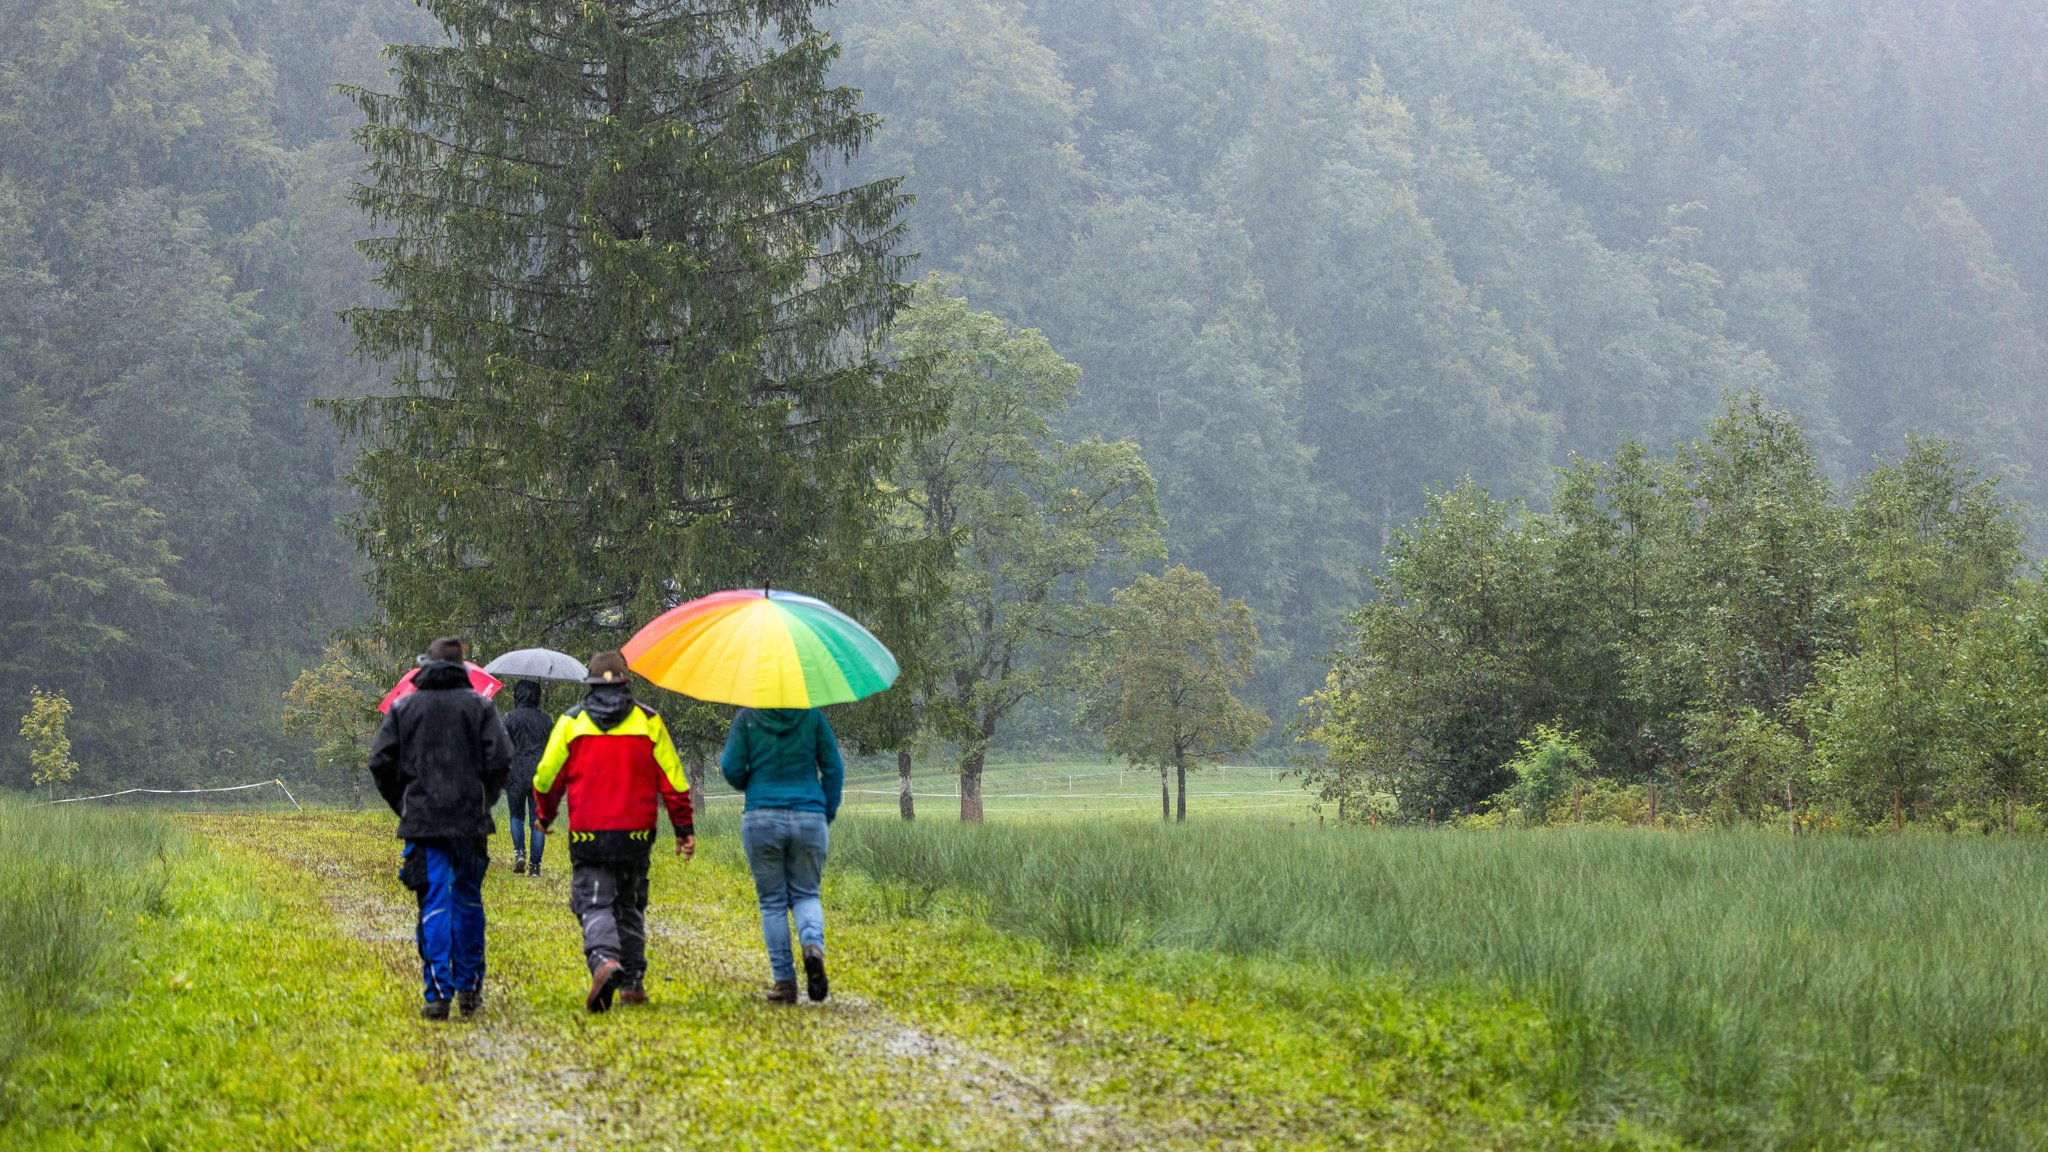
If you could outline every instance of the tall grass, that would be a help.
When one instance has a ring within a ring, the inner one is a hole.
[[[73,806],[35,807],[14,798],[0,798],[0,1079],[56,1015],[72,1007],[106,974],[114,947],[139,914],[159,908],[165,883],[164,859],[178,844],[178,830],[163,818],[126,811],[86,810]]]
[[[1398,971],[1426,984],[1503,984],[1546,1008],[1558,1040],[1532,1086],[1601,1125],[1629,1116],[1705,1146],[1736,1148],[2041,1148],[2048,1140],[2048,848],[2035,842],[1957,838],[1791,840],[1752,832],[1689,836],[1605,829],[1476,833],[1204,825],[1200,829],[1110,824],[969,827],[854,819],[835,829],[836,860],[914,890],[957,889],[982,894],[994,921],[1067,948],[1169,947],[1294,957],[1344,970]]]

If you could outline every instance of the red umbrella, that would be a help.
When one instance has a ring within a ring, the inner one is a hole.
[[[473,689],[488,699],[503,686],[502,682],[474,663],[465,661],[470,684]],[[407,672],[379,703],[378,710],[387,713],[394,701],[417,690],[413,682],[420,669],[415,668]]]

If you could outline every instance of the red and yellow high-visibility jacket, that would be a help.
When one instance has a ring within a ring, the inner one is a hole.
[[[535,817],[544,828],[552,823],[565,796],[569,800],[570,858],[596,860],[628,859],[649,854],[661,804],[666,806],[677,839],[694,834],[688,780],[659,714],[637,701],[611,729],[601,729],[582,704],[570,708],[556,723],[534,778]]]

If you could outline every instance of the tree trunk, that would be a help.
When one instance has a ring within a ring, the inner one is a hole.
[[[899,777],[899,807],[901,819],[907,822],[914,821],[915,817],[914,795],[912,789],[912,753],[907,749],[899,749],[897,753],[897,762]]]
[[[1651,784],[1647,788],[1648,798],[1648,824],[1651,828],[1655,828],[1657,824],[1657,785]]]
[[[1162,823],[1171,822],[1171,806],[1167,766],[1163,762],[1159,767],[1161,790],[1161,801]]]
[[[1185,761],[1177,761],[1176,765],[1177,779],[1177,794],[1175,823],[1185,823],[1186,813],[1186,779],[1187,773]]]
[[[2004,814],[2004,830],[2009,835],[2015,832],[2015,796],[2009,792],[2005,799]]]
[[[1799,831],[1794,799],[1793,785],[1789,778],[1785,786],[1785,807],[1788,820],[1788,831],[1791,836],[1796,837]]]
[[[1573,814],[1572,818],[1574,824],[1580,823],[1582,818],[1582,784],[1575,782],[1573,793]]]
[[[963,755],[960,764],[960,820],[965,823],[979,824],[985,822],[982,796],[982,777],[986,756],[986,748],[978,748]]]
[[[1893,797],[1894,801],[1895,833],[1903,833],[1903,810],[1902,793],[1900,789],[1895,788]]]
[[[692,812],[699,816],[704,812],[705,798],[704,792],[707,775],[707,753],[700,747],[691,747],[686,754],[685,761],[686,775],[689,788]]]

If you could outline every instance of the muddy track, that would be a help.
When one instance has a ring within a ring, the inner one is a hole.
[[[837,995],[823,1005],[802,1004],[794,1010],[814,1015],[828,1064],[848,1075],[885,1075],[926,1101],[998,1129],[996,1146],[1022,1148],[1149,1148],[1178,1143],[1167,1133],[1132,1124],[1111,1110],[1069,1098],[993,1055],[903,1023],[871,1000]],[[559,1030],[538,1026],[524,997],[488,995],[484,1015],[472,1024],[457,1023],[439,1032],[440,1058],[451,1085],[450,1106],[474,1139],[463,1148],[481,1152],[595,1147],[604,1144],[611,1097],[633,1086],[613,1084],[610,1091],[588,1091],[592,1083],[609,1078]],[[308,877],[334,922],[408,982],[417,975],[412,906],[389,869],[376,867],[362,851],[323,852],[320,833],[300,838],[258,837],[229,825],[207,823],[201,834],[283,862]],[[649,927],[652,956],[666,972],[691,970],[724,983],[757,986],[761,965],[758,954],[710,934],[651,917]]]

